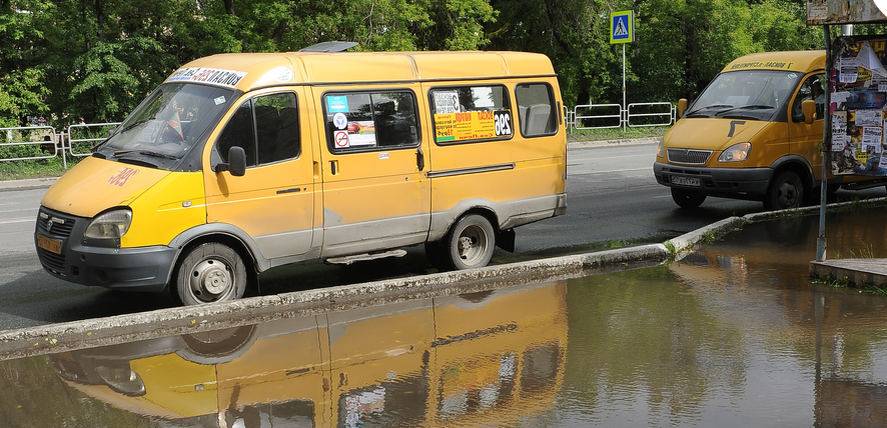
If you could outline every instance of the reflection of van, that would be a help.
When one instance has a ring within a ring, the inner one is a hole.
[[[221,54],[193,61],[176,71],[141,103],[112,136],[50,188],[42,200],[35,236],[41,263],[54,276],[80,284],[141,291],[171,290],[184,303],[191,304],[239,298],[257,273],[283,264],[319,258],[338,263],[404,254],[397,248],[424,243],[431,262],[445,270],[486,266],[496,245],[513,250],[514,227],[565,213],[565,138],[559,89],[550,61],[544,55],[512,52],[301,53]]]
[[[67,384],[91,397],[136,414],[167,419],[175,426],[298,426],[456,426],[513,425],[536,418],[553,408],[564,378],[568,325],[565,282],[507,288],[459,296],[448,296],[297,318],[282,319],[223,331],[150,340],[50,355],[50,361]]]
[[[822,153],[825,75],[825,51],[800,51],[760,53],[743,56],[728,64],[686,110],[686,100],[681,100],[682,117],[662,139],[654,166],[654,173],[659,183],[670,187],[673,199],[682,207],[697,207],[709,196],[763,201],[768,210],[799,207],[804,201],[817,200],[822,171]],[[842,185],[848,188],[860,188],[883,185],[883,181],[858,182],[859,178],[828,175],[828,191],[835,191]]]

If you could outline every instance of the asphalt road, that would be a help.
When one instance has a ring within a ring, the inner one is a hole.
[[[679,209],[672,200],[668,189],[656,183],[651,171],[656,149],[654,145],[572,149],[568,154],[568,209],[566,215],[517,228],[516,253],[497,250],[492,262],[496,264],[602,250],[617,247],[661,242],[730,216],[762,211],[761,203],[710,198],[697,210]],[[38,206],[45,189],[0,191],[0,326],[2,330],[151,310],[175,306],[172,298],[165,294],[135,294],[74,285],[54,278],[42,270],[35,253],[32,235]],[[385,259],[344,266],[327,265],[317,261],[278,268],[263,274],[260,279],[260,294],[268,294],[355,283],[434,272],[420,247],[408,248],[408,255],[399,259]],[[884,188],[866,191],[868,196],[884,196]]]

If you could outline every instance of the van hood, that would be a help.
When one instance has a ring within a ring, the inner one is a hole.
[[[663,138],[665,146],[671,148],[681,148],[720,151],[734,144],[744,142],[750,142],[756,134],[772,123],[768,121],[704,118],[685,118],[677,121]]]
[[[93,157],[84,159],[58,179],[46,192],[41,202],[45,207],[76,216],[91,218],[109,208],[129,205],[149,188],[171,173],[168,171],[111,161]]]

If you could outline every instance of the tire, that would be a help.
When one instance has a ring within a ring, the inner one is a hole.
[[[209,243],[193,248],[181,262],[175,280],[174,296],[184,305],[196,305],[213,302],[235,300],[241,298],[244,294],[248,278],[244,262],[237,252],[225,245],[217,243]]]
[[[440,253],[440,262],[445,269],[463,270],[487,266],[491,259],[495,246],[495,232],[489,221],[485,217],[475,214],[470,214],[462,217],[454,224],[441,242]]]
[[[699,207],[705,200],[706,196],[697,192],[674,188],[671,188],[672,197],[675,203],[682,208],[686,208],[690,209]]]
[[[771,184],[767,194],[764,200],[764,207],[768,210],[778,210],[796,208],[800,207],[804,200],[804,186],[799,176],[795,173],[791,171],[784,171],[777,175],[775,180]]]

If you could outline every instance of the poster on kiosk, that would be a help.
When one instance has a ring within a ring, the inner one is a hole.
[[[829,161],[827,165],[832,175],[887,176],[887,144],[885,128],[887,117],[887,70],[884,65],[887,60],[887,33],[875,36],[843,36],[835,38],[829,47],[830,61],[826,66],[828,79],[826,93],[818,94],[811,90],[810,98],[816,100],[816,117],[821,116],[827,108],[830,127],[826,141]],[[824,25],[827,33],[830,25],[841,25],[849,29],[854,24],[882,24],[887,22],[887,0],[806,0],[807,26]]]
[[[887,60],[887,35],[880,36],[844,37],[836,38],[832,46],[834,60],[829,70],[830,85],[829,108],[831,119],[830,166],[832,174],[843,175],[887,176],[887,142],[885,138],[885,121],[887,117],[887,70],[884,65]]]

